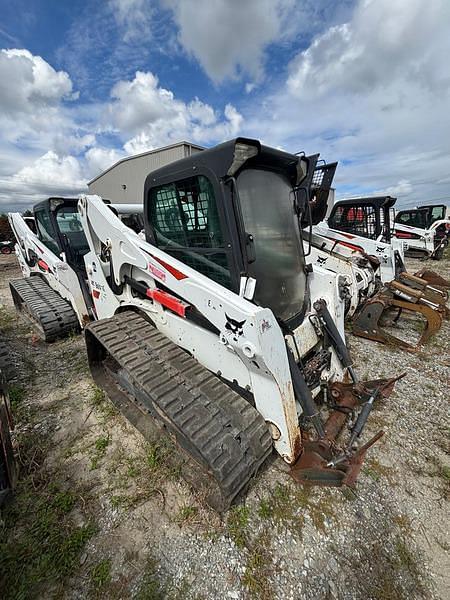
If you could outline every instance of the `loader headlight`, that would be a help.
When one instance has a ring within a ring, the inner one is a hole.
[[[227,173],[228,176],[232,177],[242,166],[246,161],[253,157],[257,155],[259,151],[258,147],[241,142],[237,142],[234,148],[234,152],[233,161]]]

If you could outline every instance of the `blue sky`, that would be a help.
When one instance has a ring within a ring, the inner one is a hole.
[[[428,0],[425,11],[423,0],[129,0],[75,0],[69,3],[53,0],[0,0],[0,211],[27,207],[49,194],[74,194],[84,190],[87,181],[120,157],[186,139],[206,147],[241,134],[290,151],[320,152],[324,159],[340,161],[335,182],[339,196],[374,193],[398,195],[398,205],[411,206],[424,201],[448,199],[450,179],[450,68],[445,58],[450,52],[450,1]]]

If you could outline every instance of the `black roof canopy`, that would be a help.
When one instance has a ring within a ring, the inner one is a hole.
[[[187,170],[192,169],[193,175],[198,168],[205,167],[214,172],[219,179],[237,175],[242,168],[266,168],[272,170],[277,170],[289,178],[294,187],[306,174],[299,171],[300,161],[305,158],[300,156],[262,145],[258,140],[240,137],[220,144],[214,147],[181,159],[152,172],[146,177],[144,192],[145,198],[149,189],[166,182],[171,179],[176,179],[177,171],[185,174]]]
[[[51,210],[55,210],[56,208],[62,204],[67,205],[77,205],[78,201],[78,198],[51,197],[50,197],[34,205],[33,211],[41,210],[42,209],[47,211]]]
[[[340,200],[336,203],[340,206],[354,206],[355,204],[362,205],[369,205],[374,206],[378,209],[386,208],[390,208],[394,206],[397,200],[397,198],[389,196],[375,196],[371,197],[365,197],[355,198]]]

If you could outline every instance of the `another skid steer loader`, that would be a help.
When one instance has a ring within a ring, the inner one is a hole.
[[[383,285],[374,296],[364,303],[353,323],[353,332],[357,335],[385,343],[391,343],[410,351],[416,351],[441,327],[442,319],[449,315],[446,307],[448,282],[434,273],[427,270],[412,275],[407,272],[404,263],[403,241],[392,238],[390,212],[397,199],[389,197],[375,197],[345,200],[335,203],[327,220],[313,227],[315,244],[319,245],[322,252],[338,253],[346,257],[358,258],[365,257],[372,265],[379,280]],[[381,327],[380,320],[390,309],[397,309],[397,315],[393,321],[397,321],[402,311],[420,313],[426,320],[426,325],[416,345],[389,333]]]
[[[250,481],[274,448],[292,468],[293,477],[304,482],[353,488],[366,451],[382,435],[383,431],[358,448],[357,444],[375,399],[391,394],[395,379],[360,382],[354,373],[343,335],[344,301],[339,276],[321,268],[306,266],[298,222],[305,218],[317,157],[300,157],[260,145],[258,141],[240,137],[157,170],[147,177],[144,194],[145,241],[124,225],[96,195],[80,198],[79,212],[90,249],[84,258],[98,320],[84,329],[92,376],[131,422],[145,434],[157,424],[175,438],[196,468],[184,476],[204,491],[207,501],[217,510],[225,510]],[[337,439],[347,423],[351,431],[344,442]]]
[[[30,318],[41,337],[48,342],[82,329],[96,315],[87,280],[83,256],[89,249],[78,214],[78,199],[53,197],[39,203],[33,207],[34,217],[23,217],[18,213],[9,213],[9,220],[17,241],[16,252],[24,278],[10,282],[10,288],[16,308]],[[119,206],[109,205],[116,212],[123,211],[126,215],[137,208],[129,205]]]
[[[441,260],[448,245],[448,239],[450,235],[450,219],[446,218],[448,208],[444,205],[424,205],[417,208],[400,211],[395,215],[394,230],[393,235],[398,238],[407,242],[406,255],[416,257],[427,257],[436,260]]]

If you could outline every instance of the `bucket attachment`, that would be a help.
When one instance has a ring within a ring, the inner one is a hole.
[[[429,340],[431,336],[439,330],[447,310],[445,305],[434,303],[424,294],[418,291],[409,289],[398,282],[391,282],[363,305],[353,322],[353,331],[355,335],[383,343],[394,345],[411,352],[417,352],[421,346]],[[385,331],[380,324],[381,317],[391,308],[398,308],[397,320],[402,311],[420,313],[426,320],[426,325],[416,345],[412,344]]]
[[[414,276],[426,281],[430,285],[442,290],[446,290],[450,289],[450,281],[442,277],[435,272],[429,269],[423,268],[414,274]]]
[[[355,445],[362,432],[374,402],[380,396],[385,398],[389,397],[393,390],[395,382],[405,375],[400,377],[356,383],[348,383],[336,382],[330,385],[329,390],[330,396],[333,400],[333,411],[326,422],[324,427],[325,433],[321,438],[305,440],[302,454],[291,470],[291,475],[297,482],[318,485],[338,487],[345,487],[353,490],[367,450],[384,435],[384,431],[379,432],[367,442],[358,448]],[[349,416],[354,414],[359,406],[361,408],[351,430],[350,440],[345,445],[340,445],[337,440],[344,427]]]

